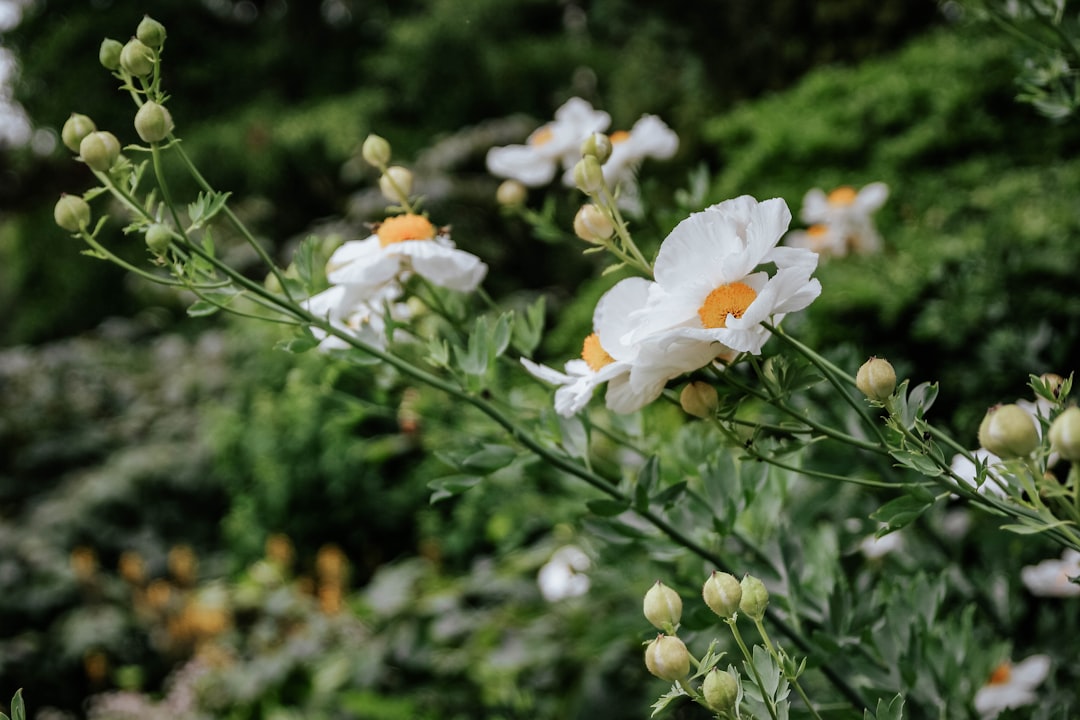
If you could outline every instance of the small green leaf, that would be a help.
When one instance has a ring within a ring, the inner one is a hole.
[[[914,470],[922,475],[926,477],[937,477],[943,473],[943,469],[930,458],[924,455],[901,450],[893,450],[891,453],[898,465]]]
[[[679,481],[661,491],[652,498],[652,501],[664,507],[669,506],[685,493],[688,486],[686,481]]]
[[[1002,525],[1000,529],[1023,535],[1029,535],[1041,533],[1052,529],[1070,524],[1070,522],[1065,520],[1053,521],[1042,524],[1036,524],[1033,520],[1025,519],[1019,524],[1010,524]]]
[[[869,516],[886,525],[885,532],[902,528],[915,520],[930,507],[934,504],[908,494],[890,501]]]
[[[512,313],[503,313],[499,317],[493,330],[492,330],[490,342],[491,344],[492,360],[502,355],[509,345],[512,336],[513,322],[514,317]]]
[[[480,477],[465,475],[451,475],[431,481],[427,485],[433,492],[429,500],[430,504],[434,504],[442,500],[456,496],[470,489],[482,481]]]
[[[200,300],[195,302],[187,308],[187,315],[191,317],[204,317],[212,315],[218,312],[221,308],[217,305],[211,303],[204,300]]]
[[[516,350],[526,357],[530,356],[538,345],[542,337],[545,315],[545,296],[540,296],[537,300],[527,307],[523,314],[518,312],[512,325],[513,333],[513,343]]]
[[[586,505],[591,512],[601,517],[611,517],[620,514],[630,508],[630,502],[626,500],[602,499],[595,499],[587,502]]]
[[[319,342],[310,332],[303,332],[295,337],[281,340],[275,345],[275,349],[281,350],[286,352],[298,354],[306,352],[318,346]]]
[[[482,449],[468,456],[461,462],[461,466],[464,470],[481,474],[489,474],[510,464],[517,456],[517,452],[511,447],[500,445],[485,445]]]

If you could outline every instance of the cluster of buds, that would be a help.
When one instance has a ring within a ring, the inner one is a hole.
[[[361,146],[361,157],[370,165],[380,170],[381,174],[378,182],[381,193],[388,200],[406,207],[409,203],[409,199],[412,192],[414,179],[412,172],[403,166],[389,164],[392,154],[390,143],[384,138],[375,134],[369,134]]]

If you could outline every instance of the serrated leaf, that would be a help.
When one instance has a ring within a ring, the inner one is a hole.
[[[322,286],[325,280],[325,274],[321,265],[317,261],[317,255],[321,242],[317,236],[309,235],[299,245],[294,255],[294,262],[299,280],[307,291],[313,291]]]
[[[653,711],[650,717],[654,717],[665,709],[670,703],[684,694],[684,693],[678,686],[674,686],[666,694],[662,696],[652,705]]]
[[[625,500],[603,499],[595,499],[586,502],[587,508],[593,513],[601,517],[612,517],[620,514],[629,509],[630,505],[629,501]]]

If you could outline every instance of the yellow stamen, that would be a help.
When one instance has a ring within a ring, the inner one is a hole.
[[[382,247],[395,243],[413,240],[429,240],[435,238],[436,230],[432,223],[426,218],[420,215],[410,213],[393,217],[380,224],[375,232]]]
[[[835,189],[829,193],[827,199],[830,204],[838,206],[847,206],[852,204],[856,200],[857,192],[850,186],[842,186]]]
[[[1000,685],[1009,682],[1011,675],[1011,664],[1008,662],[1003,662],[996,667],[991,674],[988,683],[990,685]]]
[[[528,144],[536,147],[541,146],[551,141],[554,137],[554,133],[550,126],[545,125],[539,128],[530,135],[527,141]]]
[[[614,358],[603,348],[596,333],[591,333],[584,341],[581,357],[593,371],[598,371],[608,364],[614,362]]]
[[[756,291],[742,281],[723,285],[713,290],[707,297],[698,312],[704,328],[724,328],[729,314],[738,318],[742,316],[745,311],[757,296]]]
[[[610,134],[609,138],[612,144],[617,144],[625,141],[630,138],[630,132],[625,130],[620,130],[614,132]]]

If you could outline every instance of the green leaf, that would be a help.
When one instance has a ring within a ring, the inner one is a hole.
[[[534,302],[524,309],[524,313],[517,313],[513,326],[513,343],[516,350],[526,357],[530,357],[541,340],[545,316],[545,296],[541,296]]]
[[[300,243],[294,256],[294,263],[299,279],[308,293],[314,293],[326,285],[325,266],[321,261],[319,250],[321,246],[321,239],[314,235],[309,235]]]
[[[467,471],[485,475],[507,466],[517,457],[517,452],[512,448],[502,445],[485,445],[482,449],[466,457],[461,463],[461,468]]]
[[[1071,524],[1069,521],[1063,520],[1046,522],[1045,524],[1038,524],[1032,519],[1024,519],[1020,524],[1010,524],[1002,525],[1000,529],[1023,535],[1029,535],[1041,533],[1055,528],[1065,526]]]
[[[611,517],[620,514],[630,508],[629,500],[599,499],[595,499],[586,502],[586,505],[591,512],[601,517]]]
[[[26,720],[25,708],[22,696],[22,689],[16,690],[16,692],[11,702],[11,708],[12,716],[11,720]]]
[[[467,475],[451,475],[431,481],[427,485],[433,492],[429,500],[430,504],[434,504],[442,500],[456,496],[470,489],[481,482],[483,478]]]
[[[652,501],[664,507],[671,505],[673,503],[686,492],[688,485],[686,481],[679,481],[660,492],[652,498]]]
[[[930,507],[934,502],[908,495],[890,501],[869,516],[885,524],[884,532],[879,531],[879,537],[889,531],[899,529],[911,523]]]
[[[901,450],[892,450],[891,454],[899,466],[906,467],[915,471],[926,477],[937,477],[943,473],[942,468],[935,463],[932,459],[924,455]]]
[[[512,336],[513,322],[514,317],[512,313],[503,313],[499,317],[491,334],[490,342],[491,358],[493,360],[503,354],[509,345]]]
[[[275,344],[275,349],[297,354],[304,353],[318,346],[319,342],[309,331],[302,331],[295,337],[282,340]]]
[[[672,689],[662,696],[652,705],[653,711],[650,717],[654,717],[664,710],[670,703],[685,694],[678,686],[673,686]]]
[[[209,193],[200,192],[195,202],[188,203],[188,212],[190,223],[189,230],[194,230],[205,225],[216,215],[220,212],[227,202],[230,193],[226,192],[222,193],[213,192]]]
[[[879,699],[877,703],[875,714],[871,714],[869,710],[864,710],[864,720],[902,720],[903,715],[904,699],[900,694],[896,694],[886,705],[885,699]]]
[[[652,455],[641,468],[637,475],[636,482],[634,490],[635,494],[635,507],[640,510],[644,510],[648,508],[649,500],[649,495],[653,487],[657,485],[659,477],[659,461],[657,455]]]
[[[203,300],[200,300],[195,302],[187,308],[187,315],[191,317],[204,317],[212,315],[216,313],[221,309],[219,306]]]

